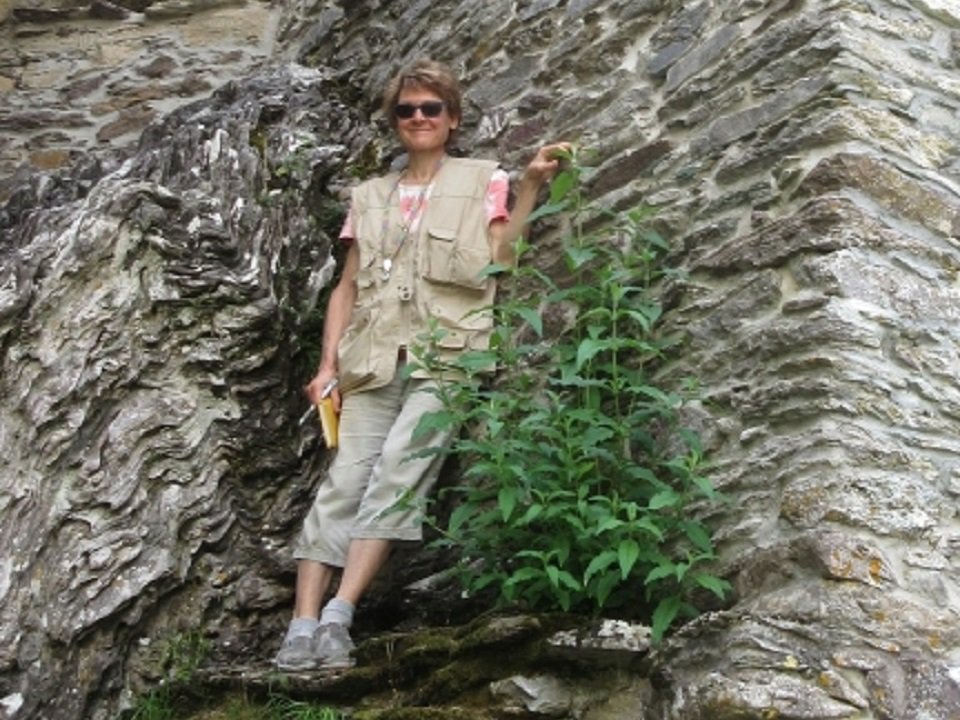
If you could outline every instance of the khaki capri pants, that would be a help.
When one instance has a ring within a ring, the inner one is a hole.
[[[344,395],[341,410],[338,448],[327,477],[320,486],[294,549],[294,558],[311,560],[342,568],[352,539],[381,539],[416,541],[422,540],[423,500],[435,482],[444,458],[440,454],[410,459],[411,452],[431,447],[447,447],[458,428],[432,432],[413,443],[411,436],[424,413],[442,410],[442,403],[430,389],[436,387],[435,380],[404,378],[399,366],[393,381],[385,387]]]

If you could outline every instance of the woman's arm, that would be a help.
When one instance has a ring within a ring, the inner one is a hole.
[[[321,361],[316,375],[305,388],[306,395],[315,404],[321,399],[323,390],[338,374],[338,359],[337,350],[340,341],[349,324],[357,295],[356,278],[359,265],[359,251],[357,243],[353,241],[349,248],[340,280],[330,295],[325,314]],[[340,392],[335,388],[332,393],[335,410],[340,411]]]
[[[557,151],[570,152],[571,143],[562,142],[547,145],[542,147],[525,169],[519,184],[515,202],[509,221],[503,220],[492,221],[489,228],[492,261],[496,263],[511,264],[515,261],[514,243],[526,232],[527,219],[535,206],[539,192],[543,185],[550,181],[559,169],[560,161],[557,155]]]

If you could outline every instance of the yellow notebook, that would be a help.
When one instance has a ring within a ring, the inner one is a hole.
[[[337,448],[338,442],[339,418],[334,408],[332,399],[329,396],[321,400],[317,404],[317,408],[325,443],[328,448]]]

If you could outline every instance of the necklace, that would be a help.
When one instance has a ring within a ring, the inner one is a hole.
[[[406,213],[401,209],[401,219],[392,252],[388,252],[387,246],[389,234],[389,210],[394,196],[398,190],[406,170],[401,173],[393,185],[387,199],[387,210],[383,217],[381,232],[381,277],[384,283],[389,281],[394,264],[394,260],[400,252],[412,229],[422,212],[425,205],[434,180],[442,165],[445,156],[440,158],[426,183],[420,186],[417,194]]]

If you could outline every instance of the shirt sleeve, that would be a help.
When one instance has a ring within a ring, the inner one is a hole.
[[[487,187],[485,197],[485,207],[488,224],[497,221],[508,221],[510,216],[507,205],[509,192],[509,175],[505,170],[497,168],[492,175]]]

